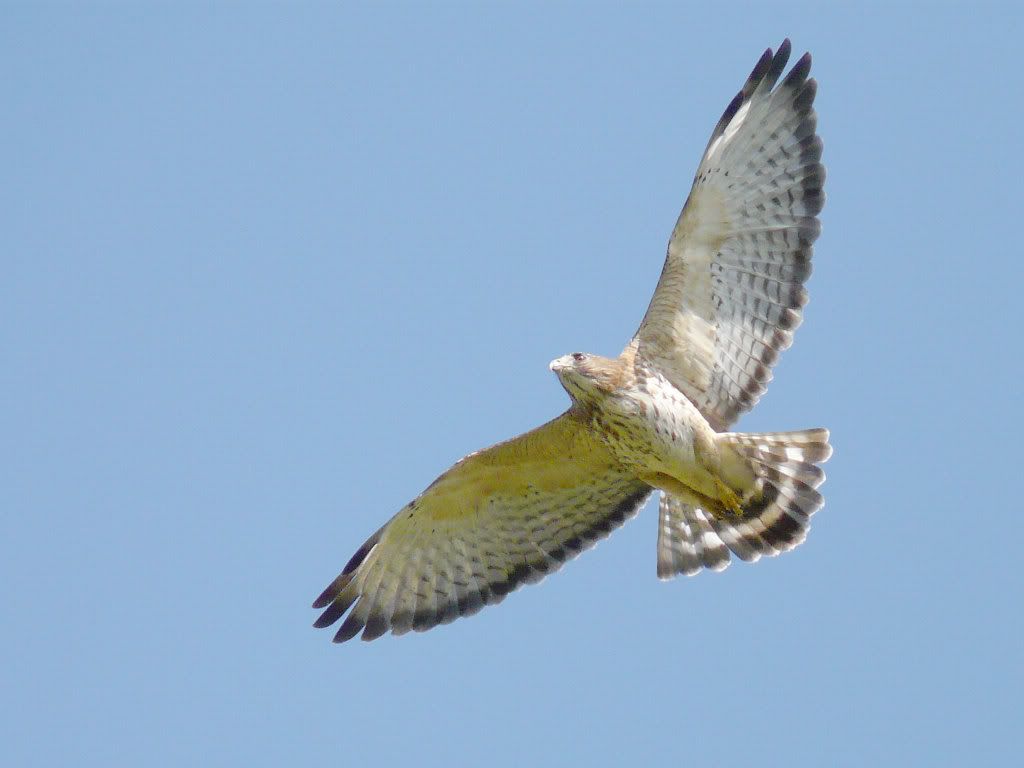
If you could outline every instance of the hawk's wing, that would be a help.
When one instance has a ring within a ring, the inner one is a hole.
[[[803,284],[811,272],[812,245],[819,233],[825,175],[813,104],[817,83],[808,77],[811,57],[805,54],[776,88],[791,51],[788,39],[774,56],[767,50],[716,126],[699,167],[690,195],[672,234],[662,275],[634,342],[640,355],[689,397],[716,430],[723,430],[757,402],[771,378],[770,370],[782,350],[789,346],[807,296]]]
[[[341,574],[314,603],[314,608],[327,608],[314,625],[326,628],[352,609],[333,639],[341,643],[362,631],[362,639],[371,640],[389,631],[396,634],[425,629],[477,612],[484,605],[496,603],[521,584],[538,581],[634,515],[651,492],[651,488],[623,470],[572,409],[556,419],[524,435],[468,456],[453,466],[374,535],[354,555]]]

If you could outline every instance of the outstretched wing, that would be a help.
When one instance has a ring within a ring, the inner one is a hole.
[[[375,534],[354,555],[341,573],[314,603],[314,608],[326,608],[314,626],[327,627],[352,608],[333,640],[342,643],[362,631],[362,640],[372,640],[390,631],[398,635],[413,629],[420,631],[467,616],[502,599],[521,584],[538,581],[637,513],[652,488],[622,469],[577,413],[572,410],[528,433],[469,456],[458,462]]]
[[[820,161],[822,151],[813,105],[817,83],[808,77],[811,57],[806,53],[776,88],[790,55],[790,43],[786,39],[774,56],[767,50],[716,126],[697,172],[692,190],[671,236],[665,266],[650,305],[634,340],[640,356],[655,366],[696,405],[716,430],[723,430],[757,402],[771,378],[771,369],[781,351],[789,347],[807,297],[803,285],[811,272],[812,245],[821,230],[817,215],[823,207],[825,170]]]

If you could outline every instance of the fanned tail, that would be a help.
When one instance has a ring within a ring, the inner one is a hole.
[[[724,433],[717,436],[721,446],[746,460],[755,477],[754,489],[744,495],[739,517],[726,512],[715,517],[715,529],[726,545],[741,559],[755,561],[763,555],[775,555],[794,548],[805,540],[812,515],[823,506],[824,499],[817,489],[825,481],[825,472],[817,465],[828,460],[832,453],[828,430],[819,428],[792,432],[766,433]]]
[[[658,549],[658,576],[664,579],[680,574],[692,575],[704,568],[720,571],[730,564],[729,550],[743,560],[753,562],[764,556],[773,556],[794,548],[806,539],[811,517],[825,503],[818,489],[825,480],[825,472],[818,466],[832,455],[828,431],[823,428],[791,432],[769,433],[722,433],[717,436],[724,453],[738,461],[754,478],[751,488],[740,497],[739,515],[723,507],[713,508],[696,497],[684,498],[666,493],[662,494]]]

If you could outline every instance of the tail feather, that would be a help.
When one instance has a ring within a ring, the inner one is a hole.
[[[709,515],[680,497],[662,492],[659,508],[660,524],[659,528],[657,573],[659,578],[667,579],[679,574],[692,575],[705,568],[715,571],[724,570],[730,563],[729,550],[715,531]]]
[[[717,437],[724,451],[731,451],[740,458],[754,475],[754,485],[742,496],[739,516],[724,509],[709,509],[707,501],[666,494],[662,497],[658,552],[658,576],[668,578],[680,573],[690,575],[705,567],[718,571],[729,565],[729,551],[749,563],[793,549],[806,539],[811,517],[825,503],[818,489],[825,480],[825,472],[816,464],[825,462],[831,454],[828,431],[823,428],[793,432],[769,433],[723,433]]]
[[[740,454],[760,463],[769,465],[788,464],[803,462],[814,464],[823,463],[831,456],[832,450],[829,444],[829,433],[827,429],[818,428],[801,431],[770,433],[723,433],[718,436],[719,441],[724,443]]]
[[[832,455],[828,431],[823,428],[792,432],[770,433],[723,433],[717,438],[726,451],[731,449],[747,460],[756,478],[753,490],[745,495],[738,522],[724,515],[717,521],[719,528],[731,528],[746,539],[746,543],[758,553],[770,555],[790,550],[805,540],[811,516],[823,506],[824,499],[817,489],[825,480],[824,471],[816,465],[825,461]]]

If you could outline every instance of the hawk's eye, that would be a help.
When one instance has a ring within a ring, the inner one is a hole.
[[[585,357],[586,356],[582,353],[577,352],[572,354],[573,359],[577,362],[582,362]]]

